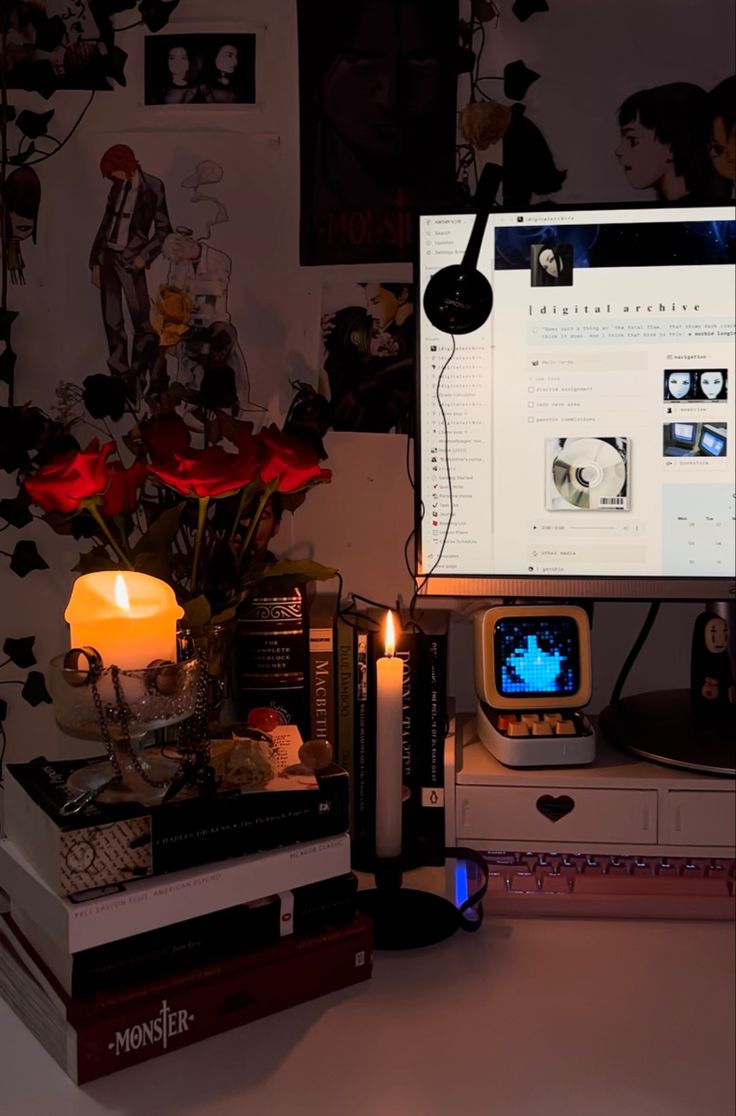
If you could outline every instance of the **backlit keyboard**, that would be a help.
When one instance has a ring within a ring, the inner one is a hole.
[[[674,857],[664,858],[629,855],[566,854],[546,852],[510,853],[494,850],[484,854],[489,870],[488,888],[484,908],[487,918],[510,916],[727,920],[736,918],[736,859]],[[480,869],[470,862],[460,862],[456,874],[456,901],[460,903],[479,886]]]

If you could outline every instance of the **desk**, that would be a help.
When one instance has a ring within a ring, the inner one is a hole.
[[[489,909],[484,927],[476,934],[459,933],[440,945],[410,954],[377,954],[372,982],[318,1000],[77,1089],[0,1002],[0,1112],[9,1116],[490,1116],[734,1116],[735,946],[734,924],[534,920],[494,921]]]

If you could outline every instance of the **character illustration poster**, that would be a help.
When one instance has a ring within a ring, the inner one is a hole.
[[[408,283],[367,280],[324,287],[322,310],[322,356],[319,388],[330,402],[331,423],[333,430],[378,433],[410,433],[413,429],[415,389],[414,378],[415,326],[413,286]]]
[[[483,146],[479,158],[504,163],[503,202],[510,206],[603,202],[721,202],[733,196],[736,137],[734,130],[736,11],[730,0],[653,0],[643,5],[631,0],[569,0],[548,4],[498,2],[498,19],[484,24],[486,31],[478,72],[481,76],[476,106],[465,117]]]
[[[380,263],[411,260],[414,214],[444,208],[454,194],[455,160],[458,0],[347,0],[300,0],[298,7],[301,171],[301,264]]]
[[[57,383],[81,381],[94,373],[111,373],[125,384],[132,405],[145,414],[169,385],[177,384],[178,397],[203,392],[208,405],[231,413],[256,412],[279,415],[293,393],[285,372],[283,351],[290,325],[289,309],[282,296],[287,281],[277,265],[266,273],[256,263],[270,251],[274,229],[262,216],[270,202],[283,208],[288,187],[279,160],[279,139],[269,132],[239,136],[237,146],[229,133],[182,135],[164,148],[155,133],[89,132],[82,137],[74,165],[59,159],[45,175],[37,244],[32,241],[32,215],[14,231],[29,238],[22,242],[26,286],[17,289],[25,307],[43,284],[46,329],[41,330],[30,312],[21,315],[18,348],[24,352],[25,392],[42,406],[51,407]],[[52,220],[47,216],[60,195],[75,198],[74,221]],[[59,343],[49,346],[48,336],[59,337]]]

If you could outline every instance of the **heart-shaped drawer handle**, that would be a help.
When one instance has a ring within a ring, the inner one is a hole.
[[[575,801],[568,795],[553,796],[546,793],[538,798],[536,804],[537,810],[551,821],[556,822],[570,813],[575,808]]]

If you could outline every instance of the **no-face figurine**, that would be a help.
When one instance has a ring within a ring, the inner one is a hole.
[[[728,622],[716,613],[706,610],[697,617],[694,626],[691,659],[691,695],[693,706],[698,712],[728,708],[736,709],[736,686],[729,656]]]

